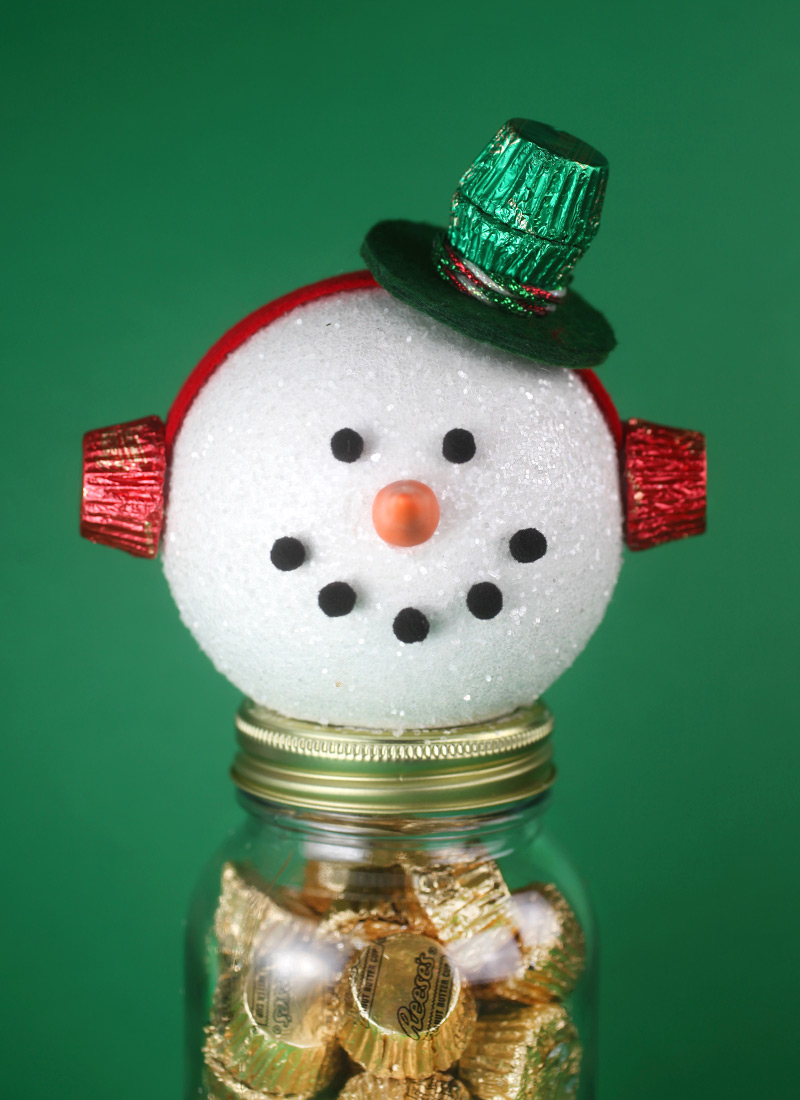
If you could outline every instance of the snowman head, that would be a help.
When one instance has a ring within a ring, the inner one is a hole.
[[[246,318],[211,349],[185,383],[164,426],[156,417],[86,434],[83,534],[142,556],[153,556],[162,542],[165,573],[184,621],[220,671],[255,701],[305,720],[374,728],[439,727],[494,718],[533,701],[575,659],[602,618],[617,579],[624,536],[638,548],[695,532],[703,521],[699,486],[704,458],[700,436],[633,421],[623,426],[594,373],[564,366],[564,358],[603,357],[599,345],[614,339],[580,299],[511,275],[496,281],[451,241],[434,233],[434,276],[448,315],[431,293],[420,308],[412,268],[422,259],[396,246],[401,237],[420,238],[420,227],[385,222],[368,237],[364,253],[386,290],[366,271],[303,288]],[[505,317],[497,339],[454,321],[467,309]],[[495,298],[509,289],[524,306],[505,312],[480,297],[486,291]],[[563,251],[538,258],[538,272],[564,270]],[[453,200],[463,224],[469,186],[475,187],[474,171]],[[517,343],[533,323],[535,354],[518,355]],[[507,156],[508,138],[493,144]]]

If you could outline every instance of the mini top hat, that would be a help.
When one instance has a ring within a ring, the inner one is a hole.
[[[616,344],[613,332],[605,317],[569,288],[574,268],[597,233],[609,166],[603,155],[579,139],[536,121],[511,119],[463,175],[452,201],[451,218],[447,231],[420,222],[384,221],[369,230],[361,253],[377,282],[398,299],[463,333],[503,349],[549,365],[579,368],[599,365]]]

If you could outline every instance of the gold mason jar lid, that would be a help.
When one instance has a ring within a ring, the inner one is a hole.
[[[246,700],[235,719],[239,749],[230,774],[241,791],[259,798],[307,810],[384,816],[388,814],[423,815],[497,808],[542,794],[555,779],[550,735],[554,720],[545,705],[539,701],[502,718],[474,725],[401,731],[354,729],[316,724],[289,718]]]

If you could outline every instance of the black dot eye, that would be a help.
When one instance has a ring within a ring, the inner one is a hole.
[[[442,451],[444,458],[453,463],[459,464],[464,463],[472,459],[477,451],[474,437],[470,431],[460,428],[448,430],[443,439]]]
[[[502,610],[503,602],[502,594],[499,588],[491,582],[481,582],[472,586],[467,595],[467,606],[472,615],[479,619],[486,620],[492,619]]]
[[[362,455],[364,448],[364,441],[361,435],[353,429],[343,428],[335,432],[330,441],[331,451],[336,459],[343,462],[350,463],[357,461]]]
[[[416,608],[408,607],[400,611],[395,618],[393,624],[393,631],[398,640],[404,643],[409,644],[423,641],[429,633],[430,625],[426,616]]]
[[[336,581],[323,586],[318,595],[318,604],[322,611],[329,617],[338,617],[346,615],[352,611],[356,601],[356,594],[354,590],[347,582]]]
[[[509,548],[512,556],[517,562],[528,563],[538,560],[544,556],[547,550],[547,541],[545,536],[535,528],[525,528],[517,531],[509,541]]]
[[[289,571],[299,568],[304,562],[306,558],[306,550],[301,541],[296,538],[288,536],[278,538],[273,544],[270,554],[271,563],[280,571]]]

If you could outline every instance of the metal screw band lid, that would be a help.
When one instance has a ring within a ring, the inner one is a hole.
[[[245,700],[236,718],[238,751],[230,774],[240,790],[256,797],[314,811],[383,815],[399,813],[417,815],[487,809],[527,800],[545,791],[555,779],[551,742],[552,716],[541,701],[492,722],[448,728],[395,731],[352,729],[305,722],[281,715]]]

